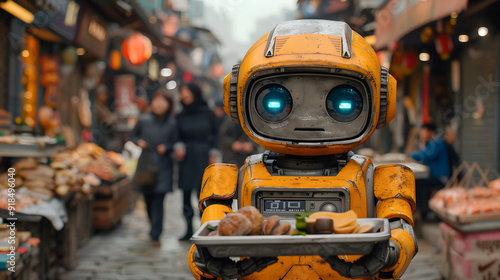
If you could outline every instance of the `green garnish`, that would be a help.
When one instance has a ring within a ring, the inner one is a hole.
[[[304,211],[306,212],[301,212],[295,213],[296,225],[297,232],[292,235],[305,235],[306,233],[307,224],[306,223],[306,219],[311,213],[311,211]]]

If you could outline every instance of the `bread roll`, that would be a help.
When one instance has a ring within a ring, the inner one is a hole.
[[[224,236],[237,236],[248,235],[252,230],[252,223],[247,217],[242,214],[238,213],[229,213],[219,222],[218,229],[219,235]]]
[[[239,213],[245,215],[252,223],[252,230],[249,235],[260,235],[262,230],[263,222],[264,224],[264,219],[261,213],[253,206],[246,206],[241,208],[235,213]]]

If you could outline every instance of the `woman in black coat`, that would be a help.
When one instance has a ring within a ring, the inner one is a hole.
[[[191,202],[191,193],[196,190],[197,198],[199,198],[203,175],[205,168],[210,164],[216,162],[218,126],[215,114],[211,111],[202,97],[202,93],[199,87],[195,83],[190,83],[180,87],[180,99],[184,109],[177,115],[177,120],[179,131],[180,147],[176,151],[177,159],[179,162],[179,186],[183,191],[184,195],[183,206],[183,212],[187,226],[187,232],[180,240],[184,241],[189,239],[193,233],[192,220],[194,212]]]
[[[148,164],[157,169],[154,186],[142,189],[146,205],[149,220],[151,224],[150,236],[153,242],[152,246],[161,246],[159,239],[163,228],[164,204],[165,193],[172,192],[172,186],[173,164],[172,153],[174,144],[178,141],[178,129],[175,119],[170,116],[172,109],[172,98],[165,90],[161,89],[156,91],[152,99],[151,106],[152,112],[141,117],[132,131],[131,140],[143,149],[143,153],[141,157],[146,155],[145,152],[149,154],[148,163],[144,162],[139,157],[139,164]],[[144,168],[144,166],[138,166],[138,168]]]

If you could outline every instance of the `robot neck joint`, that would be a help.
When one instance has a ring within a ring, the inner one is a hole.
[[[271,175],[284,176],[336,176],[354,154],[350,152],[342,154],[319,156],[299,156],[283,154],[268,151],[264,155],[263,160],[264,164]]]

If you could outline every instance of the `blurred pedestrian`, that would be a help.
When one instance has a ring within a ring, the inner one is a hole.
[[[252,154],[253,154],[256,147],[256,145],[244,132],[240,125],[234,122],[231,117],[226,117],[222,123],[219,133],[220,144],[220,148],[222,155],[222,161],[225,163],[229,163],[236,164],[240,167],[243,166],[245,159]]]
[[[145,168],[145,165],[153,167],[157,171],[154,175],[154,181],[151,186],[143,186],[142,191],[146,205],[149,220],[151,225],[150,236],[152,240],[152,246],[161,246],[159,239],[163,228],[164,206],[164,200],[166,193],[172,191],[173,161],[172,153],[174,145],[178,140],[178,128],[175,120],[171,115],[173,104],[173,99],[168,93],[166,89],[159,89],[154,94],[151,103],[151,113],[143,115],[138,121],[133,130],[131,135],[132,141],[143,149],[141,156],[138,161],[138,170]],[[141,157],[146,157],[146,162],[141,161]]]
[[[423,220],[424,218],[425,220],[429,211],[428,204],[429,200],[435,191],[442,188],[450,177],[451,175],[450,161],[446,142],[442,139],[436,137],[437,126],[433,123],[429,123],[422,125],[419,136],[421,142],[426,146],[421,150],[417,151],[409,155],[413,160],[418,161],[429,167],[430,174],[428,178],[418,179],[415,180],[416,188],[416,197],[417,209]]]
[[[217,138],[218,130],[216,116],[203,99],[201,90],[195,83],[188,83],[180,87],[180,98],[183,108],[177,117],[180,142],[179,149],[176,149],[176,155],[179,162],[179,186],[183,193],[183,212],[187,227],[186,234],[178,240],[184,241],[189,240],[193,233],[192,220],[194,216],[194,211],[191,202],[192,192],[195,192],[199,198],[203,175],[205,168],[210,164],[216,162],[217,156]]]

